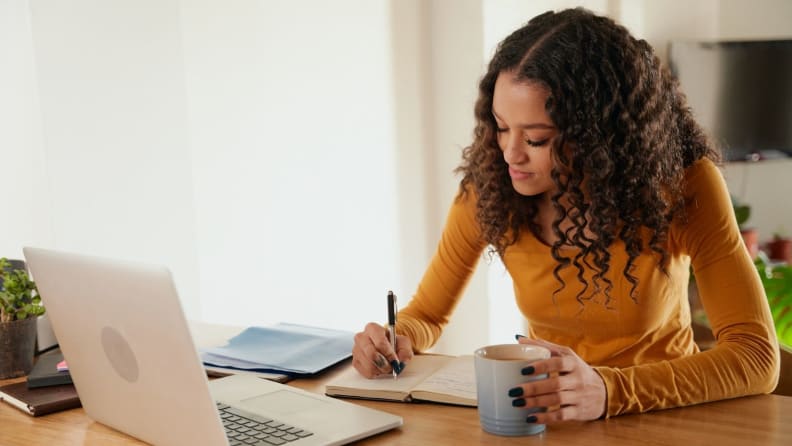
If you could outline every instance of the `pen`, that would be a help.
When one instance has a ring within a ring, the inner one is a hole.
[[[387,295],[388,309],[388,329],[391,345],[395,355],[396,353],[396,334],[395,330],[397,307],[395,294],[389,290]],[[397,367],[399,367],[399,362],[397,358],[396,360],[391,360],[393,378],[397,379]]]

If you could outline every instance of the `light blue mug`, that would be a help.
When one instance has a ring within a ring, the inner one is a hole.
[[[544,347],[522,344],[503,344],[482,347],[473,352],[476,377],[479,418],[482,428],[489,433],[506,436],[521,436],[538,434],[545,430],[545,425],[525,422],[527,417],[540,409],[527,409],[511,405],[514,398],[508,395],[509,390],[525,382],[544,378],[548,375],[522,375],[522,369],[536,361],[550,357],[550,351]]]

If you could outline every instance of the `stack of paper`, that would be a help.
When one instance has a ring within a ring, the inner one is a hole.
[[[354,334],[350,332],[291,324],[282,323],[272,327],[250,327],[230,340],[226,346],[202,349],[202,361],[210,366],[275,373],[284,373],[292,375],[313,375],[350,357],[354,340]]]

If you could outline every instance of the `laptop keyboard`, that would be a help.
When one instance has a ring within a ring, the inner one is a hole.
[[[293,441],[313,435],[313,433],[233,407],[220,403],[216,403],[229,441],[229,446],[262,446],[283,445]]]

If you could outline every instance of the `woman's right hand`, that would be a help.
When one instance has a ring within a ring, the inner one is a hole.
[[[391,374],[394,369],[400,374],[406,364],[413,356],[411,340],[407,337],[402,335],[396,335],[396,352],[391,346],[387,330],[382,325],[372,322],[367,324],[363,331],[356,334],[354,338],[354,344],[352,352],[353,358],[353,365],[360,374],[367,378],[373,378],[382,374]]]

